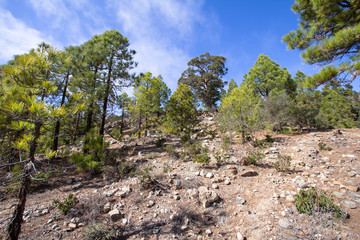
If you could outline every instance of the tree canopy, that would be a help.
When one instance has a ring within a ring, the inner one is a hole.
[[[313,76],[308,78],[307,82],[309,86],[318,86],[335,79],[352,82],[360,73],[360,2],[356,0],[324,0],[320,1],[316,0],[296,0],[292,6],[292,10],[299,15],[300,21],[299,28],[290,32],[282,38],[286,42],[289,49],[298,49],[303,51],[302,56],[306,63],[324,66],[321,71]],[[339,62],[339,64],[334,63]]]
[[[207,53],[195,58],[188,62],[189,68],[183,72],[181,77],[178,82],[179,84],[183,83],[189,86],[200,101],[204,104],[205,108],[209,109],[215,107],[217,101],[221,99],[221,94],[222,90],[227,83],[227,82],[222,80],[222,77],[226,74],[228,70],[225,66],[226,58],[222,56],[214,56]]]

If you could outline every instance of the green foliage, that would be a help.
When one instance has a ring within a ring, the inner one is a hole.
[[[327,146],[325,143],[321,142],[319,142],[318,145],[320,150],[322,150],[331,151],[332,149],[332,148]]]
[[[295,195],[295,205],[299,213],[303,213],[314,214],[315,212],[330,213],[334,214],[335,217],[338,218],[345,216],[345,213],[337,206],[336,206],[331,198],[329,198],[325,191],[319,191],[313,187],[307,191],[302,189],[301,189],[299,194]]]
[[[265,155],[259,151],[258,151],[254,150],[256,151],[251,151],[247,156],[247,158],[248,162],[244,164],[246,165],[251,164],[255,165],[265,157]]]
[[[226,135],[222,135],[222,148],[224,151],[225,152],[229,151],[229,150],[231,146],[231,140],[232,140],[231,136]]]
[[[118,168],[118,172],[121,178],[124,178],[128,176],[132,176],[136,175],[137,171],[137,165],[135,163],[128,161],[122,161],[117,168]]]
[[[196,107],[196,102],[195,97],[191,91],[189,87],[184,84],[179,84],[176,90],[170,99],[166,107],[167,112],[166,113],[166,120],[165,122],[166,132],[171,133],[178,133],[176,134],[182,133],[189,134],[194,127],[198,124]]]
[[[193,162],[197,163],[201,163],[202,165],[206,165],[210,162],[210,158],[207,153],[202,153],[197,155],[196,155],[193,160]]]
[[[249,85],[251,89],[263,97],[268,97],[272,91],[274,95],[279,95],[280,93],[284,93],[293,97],[296,89],[296,84],[286,68],[281,69],[279,65],[264,54],[260,54],[256,62],[253,67],[249,71],[249,73],[245,75],[245,83]]]
[[[275,139],[272,138],[271,135],[265,135],[265,137],[264,141],[267,143],[274,143]]]
[[[62,202],[57,199],[53,201],[53,205],[57,205],[55,206],[60,210],[62,214],[66,215],[70,210],[72,208],[78,203],[78,199],[73,194],[69,194],[64,200],[63,202]]]
[[[226,74],[228,69],[225,66],[226,58],[221,56],[213,56],[208,53],[206,53],[198,57],[193,58],[188,64],[189,68],[183,72],[181,77],[178,81],[179,85],[183,83],[189,86],[193,91],[196,96],[201,100],[204,105],[206,109],[210,109],[216,106],[216,102],[221,99],[221,94],[222,90],[227,82],[224,82],[221,78]]]
[[[273,164],[274,168],[279,172],[289,172],[290,170],[291,164],[291,160],[292,160],[290,156],[280,155],[278,157],[278,161],[274,163]]]
[[[222,104],[220,108],[220,113],[216,116],[215,120],[219,128],[222,133],[229,133],[236,132],[240,133],[242,137],[242,141],[245,142],[246,135],[250,135],[252,139],[255,131],[260,129],[262,126],[260,106],[261,104],[261,99],[259,95],[252,91],[250,87],[246,84],[241,84],[240,88],[235,88],[228,97],[224,98]]]
[[[292,10],[299,15],[299,28],[290,32],[282,38],[286,42],[289,49],[298,49],[303,51],[302,56],[306,63],[313,64],[326,65],[320,72],[307,79],[308,86],[318,86],[338,78],[342,78],[348,81],[352,81],[360,74],[360,54],[358,50],[359,45],[358,37],[360,33],[359,17],[358,10],[360,7],[359,1],[341,1],[325,0],[321,1],[313,0],[306,1],[300,0],[296,0],[292,6]],[[341,62],[337,66],[334,64],[337,60]]]
[[[166,139],[164,138],[160,138],[155,141],[155,146],[158,148],[163,147],[166,141]]]
[[[177,159],[178,157],[177,153],[175,151],[175,145],[173,144],[169,144],[165,146],[164,149],[165,150],[166,150],[169,155],[174,158]]]
[[[291,98],[285,93],[275,94],[274,92],[270,92],[269,96],[266,98],[262,105],[262,114],[264,115],[264,119],[266,120],[268,124],[272,126],[272,130],[277,132],[281,130],[284,126],[288,126],[292,124],[292,117],[290,113],[291,109],[291,107],[293,104]]]
[[[141,125],[143,120],[145,125],[144,128],[148,129],[150,120],[154,123],[159,123],[163,120],[159,119],[163,112],[163,107],[168,100],[171,91],[166,85],[161,76],[153,77],[151,73],[147,71],[147,73],[140,75],[136,80],[134,86],[134,96],[135,94],[134,104],[130,104],[129,107],[131,113],[138,118],[138,131],[142,132],[143,128]]]
[[[151,171],[153,171],[154,167],[154,166],[150,167],[147,167],[142,170],[138,170],[136,173],[140,178],[140,183],[145,183],[147,181],[151,180]]]
[[[105,164],[106,154],[105,150],[109,145],[109,143],[105,142],[100,134],[97,133],[97,129],[92,129],[86,134],[84,142],[85,142],[84,149],[86,149],[88,153],[75,153],[70,156],[70,161],[76,163],[78,169],[93,173],[100,171],[102,166]]]
[[[94,226],[88,227],[84,229],[83,234],[84,239],[91,240],[110,240],[114,239],[115,234],[116,234],[114,230],[108,230],[107,227],[102,224],[95,224]]]

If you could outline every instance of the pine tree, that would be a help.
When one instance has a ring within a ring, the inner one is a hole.
[[[222,80],[222,77],[226,74],[228,70],[225,66],[226,58],[221,56],[214,56],[207,53],[195,58],[188,62],[189,68],[183,72],[181,77],[177,83],[184,83],[190,87],[198,98],[204,105],[206,109],[210,109],[216,106],[217,101],[220,100],[222,90],[227,83],[227,82]]]
[[[179,84],[176,90],[170,98],[166,106],[166,120],[164,124],[167,132],[171,133],[175,133],[179,134],[180,133],[189,134],[193,129],[198,122],[197,120],[196,101],[195,97],[191,90],[187,85],[183,84]]]
[[[308,86],[319,86],[335,79],[343,81],[353,81],[360,73],[360,54],[359,50],[360,46],[360,2],[356,0],[325,0],[321,1],[315,0],[296,0],[292,6],[292,10],[299,15],[300,23],[298,29],[290,32],[282,38],[286,42],[289,49],[298,49],[303,51],[302,56],[306,63],[311,64],[317,64],[323,67],[320,72],[307,79]],[[339,64],[335,65],[338,60]]]
[[[42,136],[46,126],[51,124],[57,120],[62,119],[70,115],[74,109],[67,109],[66,106],[53,106],[48,97],[57,90],[54,81],[54,67],[62,53],[56,51],[47,44],[41,43],[37,49],[33,49],[27,54],[17,56],[1,69],[2,80],[0,94],[0,110],[5,114],[11,118],[13,129],[23,130],[23,134],[17,141],[13,143],[14,147],[19,150],[20,156],[27,152],[26,164],[24,164],[24,171],[21,178],[19,194],[18,196],[19,202],[15,208],[11,222],[8,227],[7,236],[8,239],[17,239],[21,230],[22,216],[24,211],[27,195],[31,181],[31,174],[35,167],[35,154],[42,142]],[[79,95],[75,94],[72,96],[78,101]],[[48,152],[48,157],[52,157],[54,153]]]
[[[280,68],[279,64],[272,60],[266,55],[260,54],[256,62],[253,67],[249,71],[249,73],[245,75],[245,82],[255,91],[263,97],[268,97],[271,91],[274,95],[284,92],[288,95],[293,96],[296,89],[296,85],[294,81],[286,68]]]

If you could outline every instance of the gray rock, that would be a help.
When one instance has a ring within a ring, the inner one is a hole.
[[[72,188],[74,190],[82,187],[83,185],[83,183],[81,182],[79,182],[75,184]]]
[[[286,196],[286,201],[290,202],[292,202],[290,203],[295,202],[295,198],[291,195],[287,195],[289,196]]]
[[[335,192],[337,191],[333,192],[333,195],[338,198],[343,198],[344,196],[344,194],[340,192]]]
[[[236,200],[239,204],[244,205],[246,202],[247,201],[243,198],[244,197],[238,196],[237,195]]]
[[[345,200],[341,202],[343,203],[343,204],[351,209],[356,209],[357,208],[356,204],[352,201],[349,201]]]
[[[105,204],[103,208],[103,212],[106,213],[108,213],[111,209],[111,203],[109,202]]]
[[[152,200],[150,200],[147,205],[148,208],[150,208],[154,206],[155,204],[156,203]]]
[[[117,221],[122,217],[119,210],[118,209],[114,209],[112,210],[108,213],[112,221],[116,222]]]
[[[293,228],[292,227],[291,223],[288,219],[284,218],[280,218],[282,219],[279,219],[278,223],[280,227],[287,229]]]
[[[208,236],[212,235],[212,231],[210,229],[206,229],[205,234]]]
[[[106,197],[110,197],[114,195],[115,193],[119,191],[119,190],[120,189],[116,188],[114,189],[113,189],[106,191],[103,193]]]
[[[237,233],[236,237],[237,235],[237,240],[244,240],[245,239],[241,233],[237,232]]]
[[[350,191],[349,191],[351,196],[352,196],[356,198],[360,198],[360,195],[354,192]]]
[[[202,186],[198,188],[199,195],[199,199],[201,203],[204,208],[210,207],[213,203],[217,202],[221,199],[220,198],[216,192],[212,190],[210,190],[206,187],[204,186]]]
[[[214,174],[210,172],[209,171],[206,175],[206,178],[213,178],[214,176]]]
[[[300,188],[304,189],[305,188],[309,188],[308,184],[304,181],[300,179],[296,181],[298,182],[297,183]]]

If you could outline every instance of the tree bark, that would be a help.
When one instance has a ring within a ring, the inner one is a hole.
[[[57,151],[58,147],[59,134],[60,130],[60,122],[59,119],[56,123],[54,135],[54,140],[52,149],[53,151]],[[65,102],[66,95],[68,83],[69,78],[70,74],[70,71],[68,70],[65,83],[64,90],[62,96],[61,105],[59,106],[63,106]]]
[[[110,92],[111,78],[112,70],[113,56],[111,56],[110,59],[108,73],[106,85],[105,96],[104,96],[102,113],[100,129],[99,130],[99,134],[103,136],[104,134],[105,123],[106,119],[107,107],[108,100]]]
[[[18,198],[18,203],[15,208],[11,222],[8,226],[6,240],[17,240],[19,236],[21,229],[21,225],[23,221],[23,214],[25,207],[27,196],[31,182],[30,175],[33,163],[35,159],[35,153],[38,145],[37,142],[40,136],[41,131],[42,123],[38,122],[35,125],[35,129],[34,136],[32,140],[30,145],[29,158],[30,162],[24,166],[24,171],[23,176],[21,180]]]
[[[7,233],[6,238],[8,240],[17,240],[20,234],[21,230],[21,226],[23,222],[23,214],[25,207],[27,195],[31,182],[30,174],[32,167],[31,163],[29,163],[24,166],[24,174],[22,178],[21,179],[20,187],[18,197],[18,203],[15,208],[12,219],[7,229]]]

